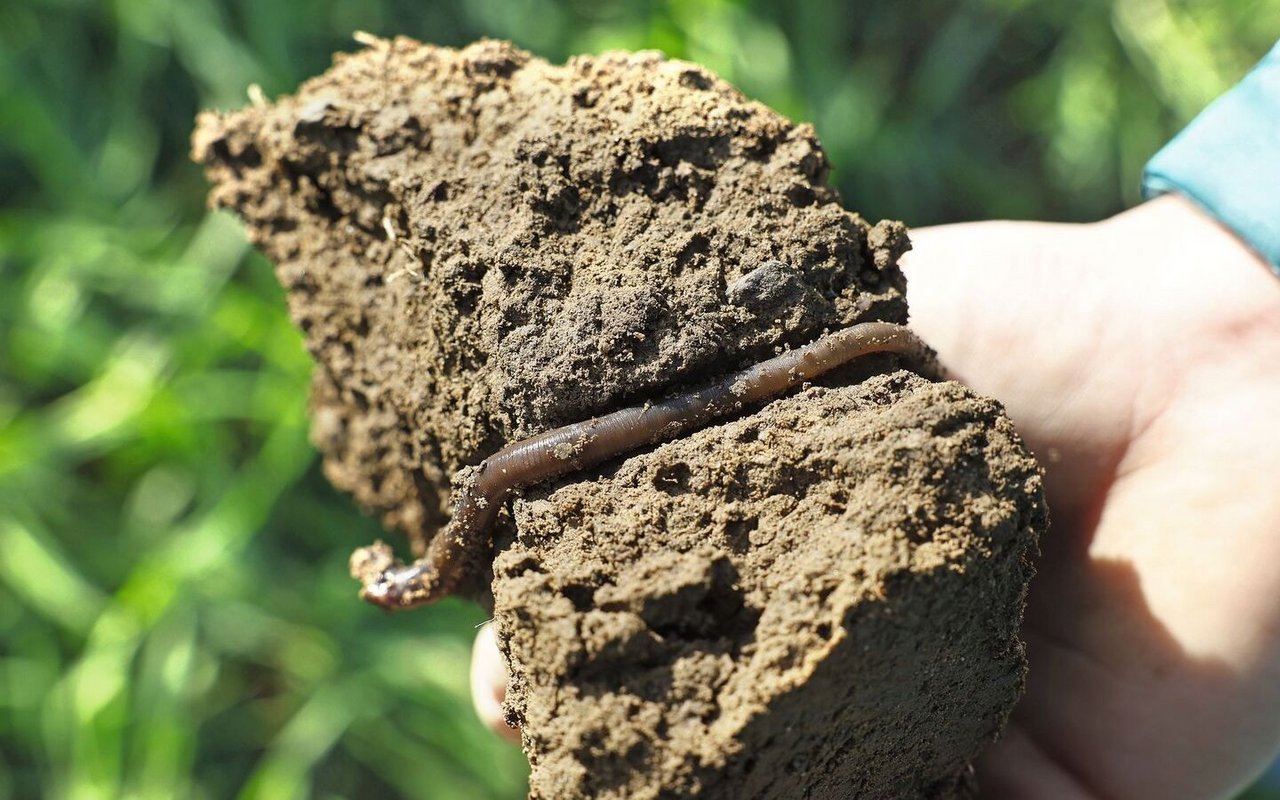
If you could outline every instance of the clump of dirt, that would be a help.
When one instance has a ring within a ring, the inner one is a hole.
[[[314,359],[313,433],[330,479],[422,548],[446,517],[450,476],[515,439],[709,380],[855,321],[906,321],[905,285],[896,261],[908,243],[900,223],[870,224],[841,208],[812,128],[791,123],[694,65],[647,53],[579,57],[556,67],[503,43],[483,42],[459,51],[400,39],[376,42],[274,104],[200,117],[192,148],[214,184],[210,202],[241,214],[253,240],[272,258]],[[998,731],[1021,687],[1025,663],[1016,636],[1036,533],[1045,526],[1038,472],[996,404],[953,384],[934,384],[901,372],[857,382],[894,362],[878,356],[752,414],[518,498],[501,524],[491,600],[513,676],[508,711],[523,726],[534,797],[759,796],[962,797],[968,762]]]
[[[719,375],[858,319],[905,321],[904,285],[894,261],[906,244],[900,224],[872,228],[842,208],[826,181],[828,162],[811,128],[791,124],[695,65],[663,60],[658,53],[614,54],[552,66],[504,43],[484,42],[458,52],[399,39],[354,55],[338,55],[334,68],[271,106],[200,118],[192,147],[214,185],[210,203],[235,209],[246,220],[251,238],[272,258],[317,365],[313,393],[315,432],[331,480],[420,542],[446,518],[450,475],[516,438],[591,416],[670,387]]]
[[[514,675],[512,713],[524,727],[538,797],[770,797],[946,798],[967,796],[967,764],[1001,727],[1023,679],[1023,654],[1016,633],[1035,533],[1045,525],[1038,470],[997,405],[953,383],[934,384],[903,371],[852,386],[814,388],[773,403],[761,411],[632,458],[592,481],[572,480],[514,503],[519,540],[498,558],[496,583],[499,636],[507,641]]]

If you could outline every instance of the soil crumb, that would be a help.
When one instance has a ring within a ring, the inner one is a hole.
[[[870,224],[841,206],[815,133],[753,102],[701,67],[651,53],[613,53],[551,65],[505,43],[485,41],[458,51],[401,39],[376,41],[273,104],[199,116],[192,151],[213,182],[210,204],[236,210],[256,244],[272,259],[317,366],[312,389],[313,435],[329,478],[422,550],[447,517],[451,475],[516,439],[719,377],[834,329],[869,320],[906,322],[905,283],[896,261],[909,244],[901,223]],[[788,797],[940,798],[968,796],[970,759],[1002,728],[1026,671],[1017,631],[1037,533],[1046,525],[1039,474],[997,405],[954,384],[931,384],[876,356],[756,412],[518,498],[501,521],[492,583],[478,579],[468,592],[491,603],[513,675],[508,714],[523,727],[533,797]]]

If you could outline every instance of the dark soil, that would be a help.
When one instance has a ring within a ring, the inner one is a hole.
[[[792,124],[696,66],[647,53],[583,57],[555,67],[502,43],[483,42],[458,52],[400,39],[337,58],[333,69],[271,106],[200,117],[193,150],[214,183],[211,203],[236,209],[277,269],[316,363],[313,434],[331,480],[422,548],[447,516],[450,476],[515,439],[708,380],[839,327],[866,320],[906,321],[905,284],[895,262],[908,243],[900,223],[869,224],[840,207],[822,150],[809,126]],[[1037,533],[1046,525],[1039,473],[995,402],[893,369],[892,358],[877,356],[748,415],[517,498],[501,523],[490,599],[514,679],[507,708],[523,729],[534,797],[961,797],[969,791],[968,763],[1003,726],[1026,670],[1016,634]],[[473,594],[488,602],[490,588],[478,579]]]

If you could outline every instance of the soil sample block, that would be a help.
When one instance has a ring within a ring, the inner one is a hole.
[[[901,223],[871,224],[841,207],[814,131],[753,102],[702,68],[653,53],[613,53],[551,65],[498,41],[457,50],[379,39],[277,102],[199,118],[192,149],[213,183],[211,204],[234,209],[276,268],[314,359],[313,434],[329,477],[422,551],[448,518],[451,476],[522,437],[688,390],[841,328],[867,321],[907,322],[905,284],[896,262],[909,243]],[[678,439],[520,493],[493,529],[492,569],[478,569],[462,589],[492,607],[513,678],[506,708],[523,730],[533,797],[779,797],[941,798],[969,796],[969,762],[1000,730],[1024,683],[1025,663],[1017,633],[1036,539],[1047,523],[1039,471],[996,402],[900,369],[896,357],[880,354],[839,369],[801,390]]]

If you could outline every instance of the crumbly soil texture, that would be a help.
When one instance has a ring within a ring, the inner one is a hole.
[[[518,438],[702,384],[837,328],[868,320],[906,322],[905,282],[896,264],[908,241],[900,223],[870,224],[841,206],[815,133],[752,101],[701,67],[650,53],[613,53],[551,65],[505,43],[487,41],[459,50],[378,39],[278,102],[199,117],[192,150],[212,181],[211,204],[238,212],[252,239],[272,260],[317,366],[312,389],[313,434],[329,478],[421,551],[447,518],[452,475]],[[926,381],[878,355],[744,415],[513,498],[496,529],[493,568],[467,588],[492,610],[512,676],[506,711],[522,727],[532,798],[753,797],[954,798],[972,795],[971,759],[998,734],[1023,685],[1026,661],[1017,635],[1036,537],[1046,524],[1040,474],[998,404],[954,383]]]

